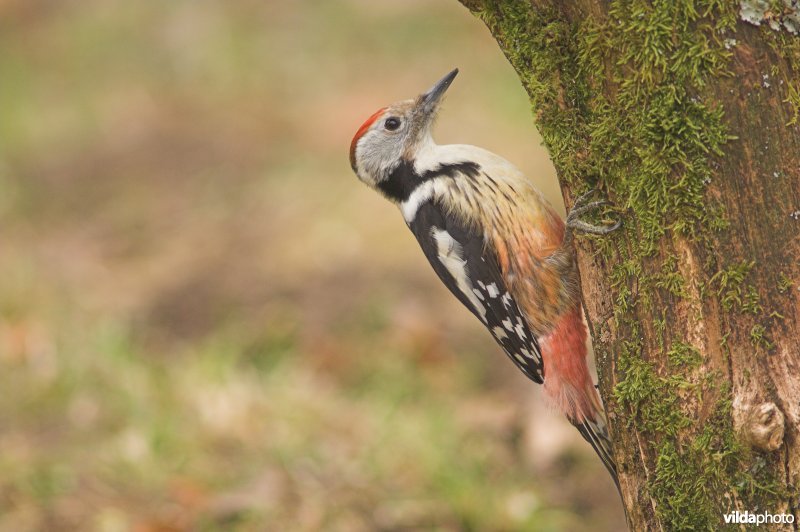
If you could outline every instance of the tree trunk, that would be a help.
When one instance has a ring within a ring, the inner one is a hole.
[[[781,519],[798,521],[800,464],[800,94],[800,3],[795,0],[705,0],[460,0],[487,25],[518,74],[531,99],[536,122],[556,168],[567,205],[579,192],[596,187],[613,203],[605,218],[623,220],[623,228],[607,238],[581,237],[576,245],[584,299],[596,353],[602,393],[611,424],[623,500],[632,530],[723,530],[728,512],[789,514]],[[796,530],[797,524],[780,524],[769,529]]]

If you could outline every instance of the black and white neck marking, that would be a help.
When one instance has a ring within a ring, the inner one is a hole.
[[[389,173],[388,177],[377,184],[377,188],[390,200],[400,203],[406,201],[419,186],[438,177],[443,176],[454,178],[459,172],[473,178],[478,176],[481,166],[474,162],[465,161],[461,162],[440,164],[434,168],[420,172],[416,170],[412,162],[402,159],[399,164]]]
[[[399,164],[390,172],[387,178],[377,183],[378,190],[388,199],[399,204],[407,224],[412,220],[420,204],[429,199],[433,190],[434,180],[441,177],[454,178],[460,173],[474,179],[478,176],[481,168],[479,164],[469,161],[439,164],[436,167],[419,172],[411,161],[401,160]]]

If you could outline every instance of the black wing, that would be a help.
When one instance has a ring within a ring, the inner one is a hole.
[[[512,361],[533,381],[542,384],[544,374],[540,346],[531,332],[523,315],[506,286],[494,250],[485,241],[484,236],[448,214],[433,202],[426,202],[419,206],[414,218],[409,224],[429,262],[448,289],[475,315],[481,320]]]

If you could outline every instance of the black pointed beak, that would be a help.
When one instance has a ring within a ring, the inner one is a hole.
[[[427,115],[433,113],[436,109],[446,91],[449,87],[459,71],[457,68],[450,72],[437,82],[427,92],[422,94],[418,99],[417,108]]]

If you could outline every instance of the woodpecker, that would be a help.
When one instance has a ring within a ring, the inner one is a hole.
[[[484,149],[468,145],[436,145],[430,133],[444,95],[459,71],[455,69],[418,97],[394,103],[373,113],[356,132],[350,147],[350,164],[359,179],[396,205],[438,277],[462,304],[481,321],[512,362],[531,380],[544,386],[544,395],[587,439],[617,483],[617,477],[604,410],[588,367],[587,329],[580,302],[579,281],[572,242],[573,230],[605,235],[621,225],[596,226],[580,220],[578,216],[607,203],[602,201],[590,202],[590,193],[578,198],[564,221],[520,170],[504,159]]]

